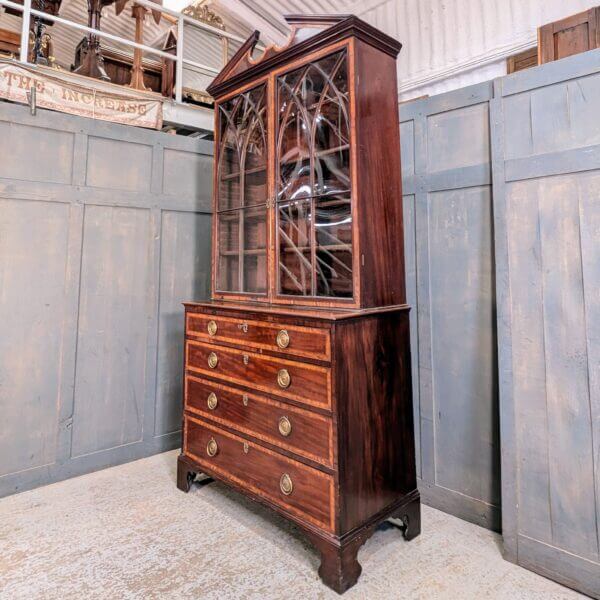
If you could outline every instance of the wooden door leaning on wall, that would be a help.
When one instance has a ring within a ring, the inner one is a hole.
[[[600,7],[596,7],[555,22],[540,27],[538,31],[539,45],[539,64],[546,63],[600,47]]]

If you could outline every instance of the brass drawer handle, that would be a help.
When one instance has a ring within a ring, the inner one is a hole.
[[[284,349],[288,347],[290,342],[290,338],[288,333],[287,330],[283,329],[278,332],[276,339],[277,346],[282,349]]]
[[[293,491],[293,485],[290,475],[284,472],[280,479],[280,488],[281,492],[285,495],[290,495]]]
[[[246,323],[240,323],[242,324],[238,324],[238,327],[242,332],[247,333],[248,329],[248,324]]]
[[[207,402],[208,407],[210,410],[214,410],[217,406],[218,402],[218,398],[214,392],[212,392],[208,395]]]
[[[290,435],[292,430],[292,425],[290,421],[287,417],[284,416],[279,419],[278,426],[279,431],[282,436],[286,437]]]
[[[211,352],[208,357],[208,363],[209,367],[213,369],[217,366],[218,362],[218,358],[216,354],[217,353]]]
[[[280,369],[277,376],[277,382],[280,387],[284,389],[288,388],[291,383],[291,377],[289,373],[286,369]]]
[[[211,438],[207,444],[207,445],[206,449],[208,456],[213,457],[218,453],[218,447],[217,443],[214,438]]]
[[[249,450],[249,446],[247,442],[244,442],[243,445],[243,452],[246,454],[248,454]]]
[[[210,320],[207,325],[207,329],[210,336],[214,336],[217,332],[218,327],[216,322],[214,320]]]
[[[248,365],[249,363],[249,356],[246,354],[244,354],[243,357],[243,361],[244,365]]]
[[[244,406],[248,406],[249,398],[247,394],[243,394],[242,399],[243,404]]]

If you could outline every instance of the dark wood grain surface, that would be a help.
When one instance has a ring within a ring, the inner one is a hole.
[[[340,514],[340,534],[347,533],[404,495],[416,490],[416,480],[408,312],[395,315],[368,318],[335,326],[335,392],[337,401],[339,436],[339,467],[340,493],[344,499]]]
[[[332,477],[302,464],[268,450],[241,437],[230,434],[197,418],[185,416],[187,433],[184,453],[203,467],[204,471],[235,482],[270,500],[289,512],[329,531],[333,531],[335,518],[334,511],[334,486]],[[280,488],[280,478],[287,473],[292,481],[293,489],[289,495],[285,495]],[[212,438],[219,448],[214,458],[207,454],[207,445]],[[247,443],[247,454],[243,449]]]
[[[357,78],[355,82],[356,88],[356,126],[358,206],[358,222],[356,226],[360,251],[360,306],[367,307],[404,304],[406,300],[405,284],[402,197],[398,103],[395,59],[358,40],[355,48]]]
[[[329,323],[338,321],[354,319],[371,315],[400,311],[407,311],[411,308],[406,304],[392,305],[364,308],[360,309],[352,308],[346,309],[342,308],[295,306],[270,303],[266,304],[255,302],[242,302],[223,300],[211,300],[202,302],[188,302],[184,303],[188,312],[197,313],[204,313],[212,315],[227,315],[239,318],[245,317],[270,322],[276,322],[283,318],[295,325],[302,325],[316,327],[327,327]]]
[[[330,343],[328,330],[312,327],[298,327],[286,322],[272,323],[245,318],[188,313],[186,320],[186,334],[200,337],[205,341],[229,343],[257,350],[268,350],[285,355],[292,355],[318,359],[325,361],[330,360]],[[279,347],[277,343],[277,335],[284,330],[288,337],[288,345],[284,348]],[[208,325],[211,321],[216,327],[216,332],[212,336],[208,330]]]
[[[331,408],[331,372],[329,368],[266,356],[252,352],[222,346],[218,347],[189,339],[186,343],[186,368],[191,371],[228,382],[251,386],[256,389],[299,402],[324,408]],[[286,389],[277,384],[278,375],[281,370],[287,370],[292,381]],[[208,362],[210,353],[216,354],[218,362],[215,368],[210,368]]]
[[[333,437],[331,417],[327,417],[255,394],[250,394],[238,389],[188,375],[185,384],[185,409],[193,412],[205,419],[207,418],[295,453],[333,468]],[[279,428],[279,422],[283,418],[288,419],[292,431],[287,435],[282,435]],[[212,392],[216,397],[216,406],[211,409],[208,403],[208,397]]]

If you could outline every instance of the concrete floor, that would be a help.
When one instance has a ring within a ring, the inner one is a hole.
[[[176,452],[170,452],[0,500],[0,596],[1,600],[40,599],[268,599],[331,599],[340,597],[321,585],[316,572],[320,559],[292,525],[219,484],[195,485],[187,496],[175,488]],[[379,530],[364,546],[358,556],[364,570],[358,584],[344,595],[345,600],[391,598],[422,599],[564,599],[584,597],[501,559],[501,538],[496,534],[424,506],[422,536],[407,544],[392,526]]]

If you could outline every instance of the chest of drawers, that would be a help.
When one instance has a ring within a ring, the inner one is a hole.
[[[186,304],[183,448],[178,465],[178,486],[185,491],[199,472],[217,478],[295,522],[321,552],[320,577],[340,594],[356,582],[361,570],[356,558],[359,547],[383,520],[397,516],[407,540],[420,533],[420,504],[416,484],[410,353],[409,310],[406,299],[396,59],[402,44],[352,15],[287,15],[291,33],[287,43],[253,56],[259,33],[252,33],[206,90],[215,100],[215,148],[213,202],[211,302]]]
[[[329,586],[341,592],[354,584],[361,571],[356,555],[360,546],[383,520],[397,516],[408,539],[420,533],[420,508],[416,483],[411,392],[408,306],[347,311],[255,306],[214,301],[186,305],[186,325],[183,447],[178,464],[178,486],[185,491],[199,472],[215,477],[296,522],[321,553],[320,575]]]

